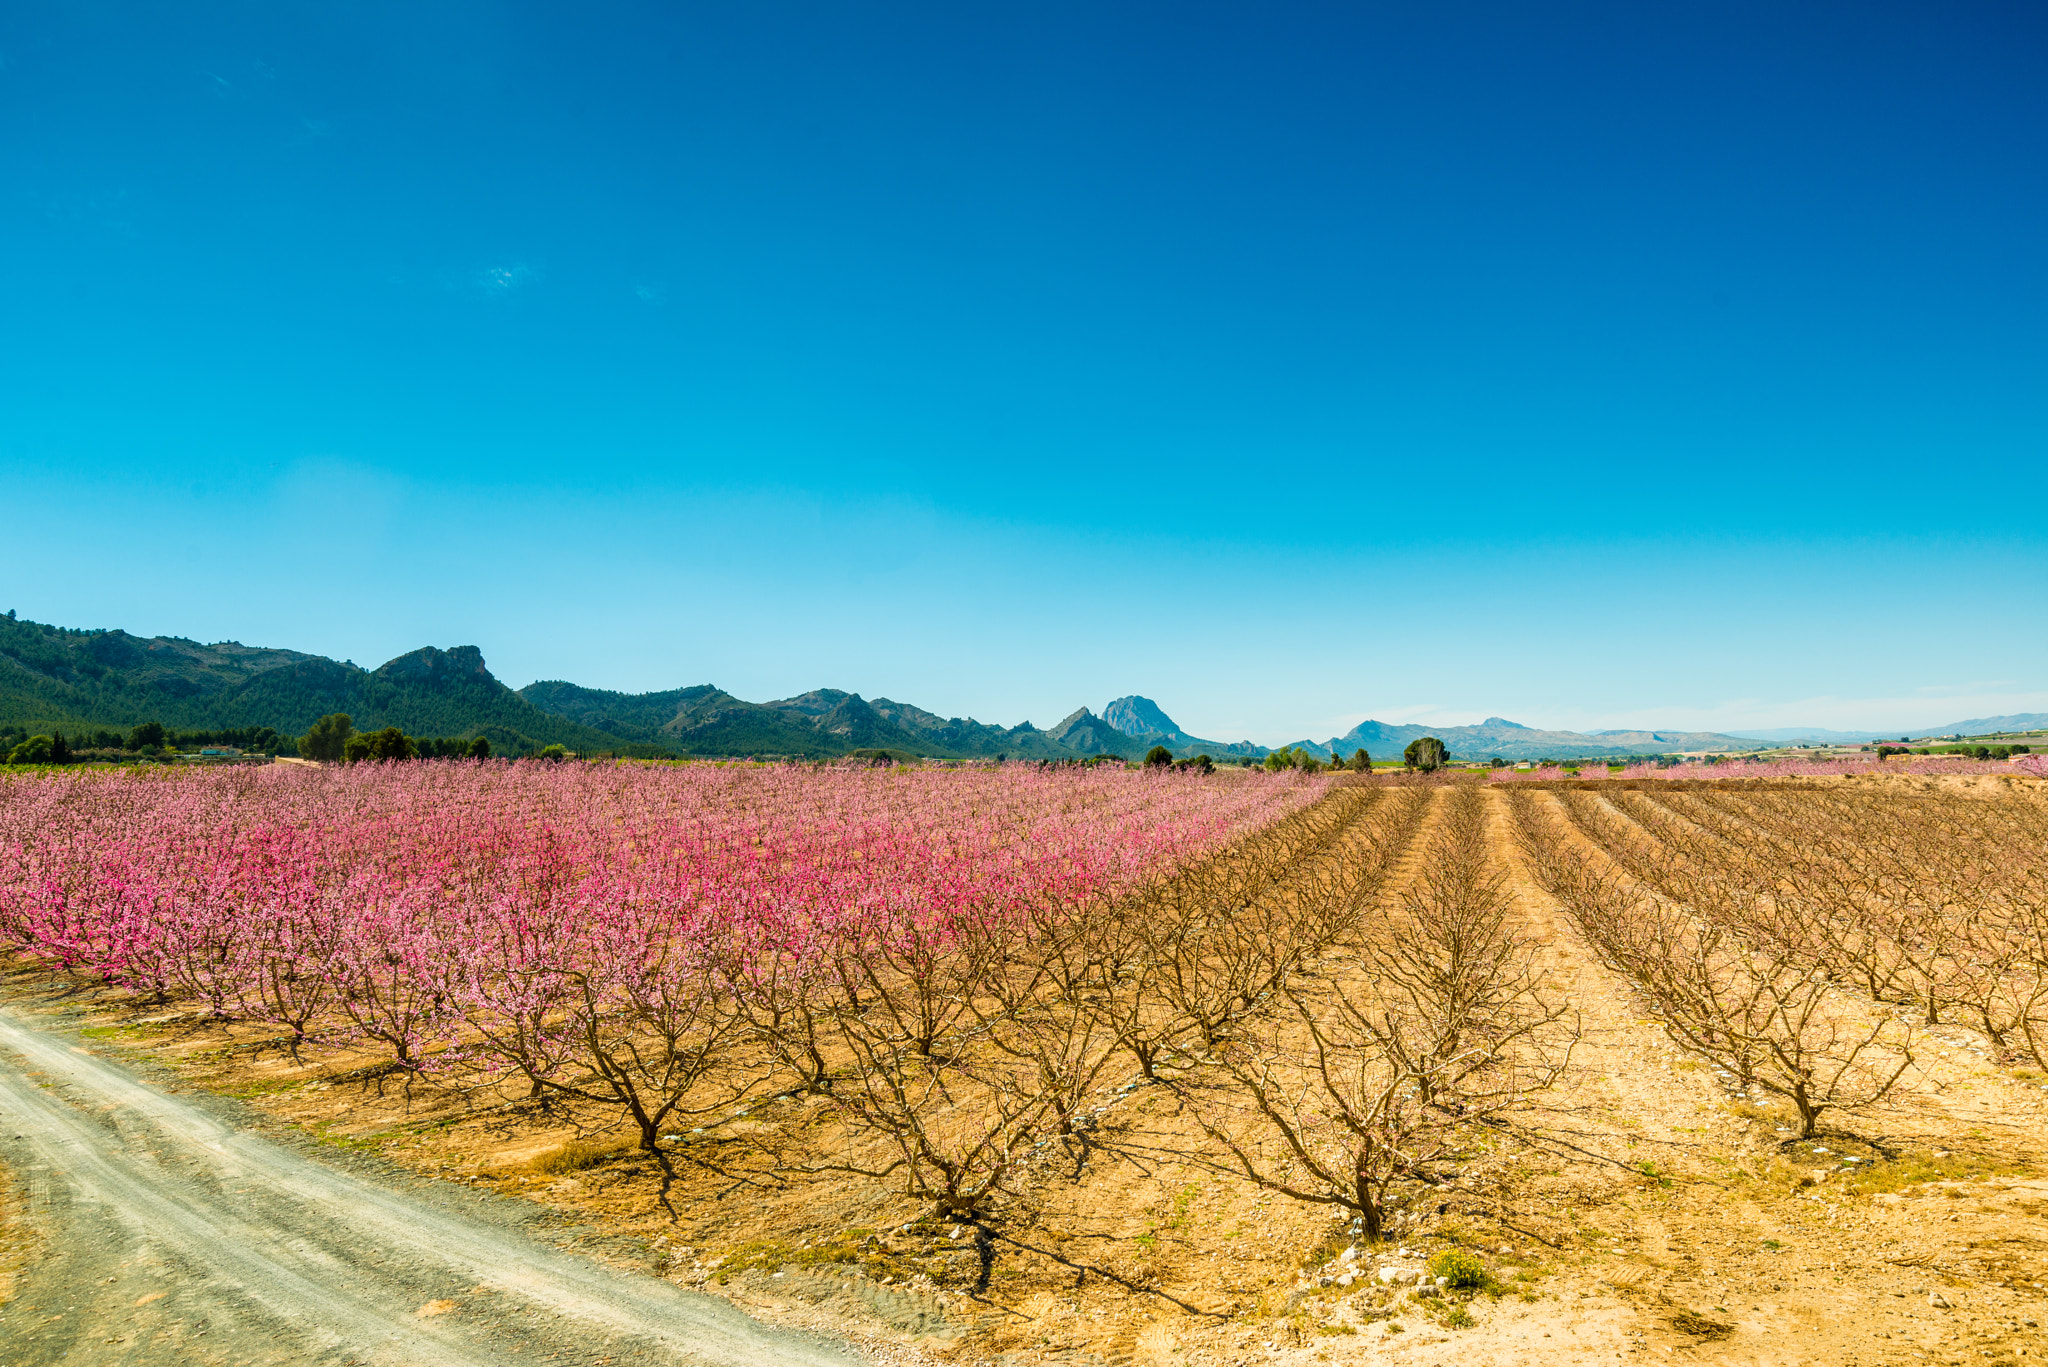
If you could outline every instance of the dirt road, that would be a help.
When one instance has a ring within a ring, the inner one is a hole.
[[[720,1300],[547,1246],[522,1226],[536,1217],[516,1206],[428,1183],[407,1190],[381,1174],[355,1175],[244,1128],[226,1105],[167,1094],[82,1048],[78,1037],[17,1012],[0,1010],[0,1158],[27,1187],[32,1248],[19,1295],[0,1308],[0,1366],[115,1364],[388,1364],[392,1367],[477,1367],[509,1363],[734,1364],[786,1367],[848,1367],[863,1360],[848,1346],[761,1325]]]

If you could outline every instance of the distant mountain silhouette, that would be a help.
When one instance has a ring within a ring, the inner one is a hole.
[[[303,733],[320,715],[348,712],[359,731],[394,726],[420,736],[486,736],[501,753],[524,753],[550,743],[587,751],[605,746],[608,736],[536,707],[491,676],[477,647],[420,648],[372,670],[305,653],[226,642],[210,645],[173,637],[140,638],[123,631],[78,631],[0,617],[0,722],[41,731],[103,729],[123,731],[151,719],[185,731],[265,725],[289,736]]]
[[[939,758],[1076,759],[1095,752],[1076,752],[1026,722],[1008,729],[961,718],[946,719],[908,704],[825,688],[769,703],[748,703],[710,685],[645,694],[625,694],[545,680],[520,691],[536,706],[624,740],[663,745],[692,754],[715,755],[765,754],[825,758],[860,749],[894,749]]]
[[[1945,725],[1939,728],[1901,731],[1895,734],[1916,736],[1979,735],[1998,732],[2048,729],[2048,713],[2026,713],[1984,718],[1971,719]]]
[[[1720,733],[1632,730],[1614,730],[1586,733],[1535,729],[1495,716],[1473,726],[1432,726],[1365,721],[1323,745],[1302,741],[1303,746],[1324,759],[1336,750],[1348,754],[1363,747],[1377,758],[1399,758],[1410,741],[1430,735],[1442,739],[1456,760],[1556,758],[1560,759],[1692,751],[1736,751],[1756,748],[1754,742]]]
[[[722,756],[757,754],[824,758],[859,749],[886,749],[939,758],[1075,759],[1105,753],[1135,759],[1160,744],[1180,758],[1206,753],[1219,760],[1263,757],[1268,749],[1247,741],[1220,742],[1189,735],[1153,700],[1135,693],[1112,700],[1099,715],[1081,707],[1048,730],[943,717],[906,703],[825,688],[766,703],[747,702],[709,684],[633,695],[547,680],[513,691],[493,676],[476,646],[420,647],[371,670],[300,651],[163,637],[142,638],[120,630],[74,630],[0,616],[0,724],[35,731],[126,730],[151,719],[185,731],[266,725],[285,735],[301,735],[320,715],[346,711],[362,731],[395,725],[417,736],[486,736],[499,753],[522,754],[552,743],[583,753],[614,751]],[[1379,758],[1397,758],[1409,742],[1427,734],[1441,738],[1458,760],[1562,758],[1754,749],[1756,737],[1685,731],[1605,730],[1588,733],[1534,729],[1496,716],[1474,726],[1441,727],[1367,720],[1326,742],[1296,742],[1320,759],[1365,748]],[[2048,713],[1971,719],[1941,727],[1858,733],[1773,729],[1769,738],[1865,739],[1888,735],[1934,736],[2048,728]]]
[[[1248,741],[1226,742],[1207,740],[1189,735],[1151,699],[1136,695],[1127,695],[1114,700],[1104,708],[1100,721],[1147,751],[1156,745],[1162,745],[1180,757],[1189,757],[1206,752],[1213,758],[1263,757],[1267,750]]]

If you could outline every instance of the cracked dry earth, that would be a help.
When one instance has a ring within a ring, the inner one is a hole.
[[[537,1211],[341,1170],[239,1123],[224,1109],[174,1096],[82,1050],[75,1031],[52,1030],[13,1012],[0,1014],[0,1150],[26,1201],[9,1222],[13,1292],[0,1307],[0,1362],[9,1367],[102,1364],[389,1364],[393,1367],[476,1367],[500,1363],[759,1364],[847,1367],[860,1356],[824,1337],[763,1326],[726,1303],[647,1276],[616,1271],[536,1237]]]
[[[2048,1359],[2048,1081],[1994,1064],[1982,1039],[1953,1026],[1920,1032],[1910,1090],[1813,1143],[1788,1144],[1777,1118],[1678,1052],[1529,876],[1508,836],[1505,794],[1487,792],[1494,853],[1552,984],[1583,1014],[1584,1036],[1569,1076],[1526,1121],[1528,1145],[1475,1154],[1458,1179],[1415,1207],[1392,1243],[1352,1254],[1353,1283],[1320,1287],[1303,1269],[1342,1250],[1324,1213],[1252,1190],[1198,1161],[1199,1129],[1167,1088],[1116,1081],[1099,1100],[1095,1135],[1049,1152],[998,1221],[986,1289],[974,1290],[977,1248],[881,1182],[686,1181],[673,1221],[656,1206],[653,1175],[626,1153],[564,1175],[537,1170],[535,1160],[604,1121],[381,1095],[351,1076],[357,1055],[297,1064],[273,1052],[222,1053],[235,1028],[131,1029],[142,1013],[114,1002],[21,1002],[0,1023],[0,1151],[19,1197],[0,1262],[16,1268],[13,1298],[0,1301],[0,1363],[849,1361],[852,1354],[963,1367],[1319,1367],[1323,1364],[1726,1364],[1730,1367],[2021,1367]],[[1503,1291],[1469,1301],[1469,1326],[1379,1281],[1455,1241],[1483,1251]],[[825,1112],[790,1098],[730,1126],[760,1145],[826,1143]],[[79,1050],[116,1042],[149,1082]],[[805,1256],[858,1233],[860,1257],[834,1261]],[[243,1103],[167,1086],[242,1092]],[[1413,848],[1441,816],[1439,790]]]

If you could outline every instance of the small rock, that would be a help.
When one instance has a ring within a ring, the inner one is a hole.
[[[1904,1198],[1895,1193],[1883,1193],[1874,1198],[1877,1203],[1894,1206],[1903,1204]]]
[[[1347,1288],[1354,1284],[1357,1274],[1347,1271],[1334,1279],[1337,1286]]]
[[[1434,1284],[1439,1291],[1448,1290],[1450,1283],[1448,1277],[1438,1277]]]
[[[1930,1293],[1928,1300],[1929,1305],[1934,1308],[1946,1309],[1951,1308],[1951,1302],[1941,1293],[1937,1291]]]
[[[1398,1284],[1401,1280],[1401,1269],[1390,1266],[1380,1267],[1377,1273],[1378,1280],[1384,1285],[1392,1286]]]

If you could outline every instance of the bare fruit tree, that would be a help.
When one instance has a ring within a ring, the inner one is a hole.
[[[1394,912],[1362,906],[1356,952],[1332,957],[1321,974],[1297,973],[1278,991],[1279,1005],[1216,1052],[1216,1074],[1183,1081],[1205,1130],[1227,1156],[1224,1166],[1262,1186],[1300,1200],[1354,1212],[1369,1239],[1383,1237],[1391,1188],[1403,1180],[1435,1181],[1433,1168],[1561,1076],[1579,1032],[1575,1015],[1542,991],[1537,945],[1517,920],[1502,881],[1487,865],[1481,792],[1467,787],[1444,794],[1445,821],[1423,854],[1426,871]]]
[[[1894,1091],[1912,1060],[1909,1031],[1887,1014],[1854,1012],[1816,962],[1783,943],[1748,943],[1735,929],[1633,885],[1618,872],[1599,868],[1569,846],[1557,824],[1537,811],[1538,794],[1515,794],[1517,832],[1531,866],[1582,934],[1610,965],[1634,982],[1674,1044],[1732,1074],[1742,1086],[1781,1096],[1797,1110],[1802,1138],[1813,1136],[1824,1111],[1874,1106]]]

